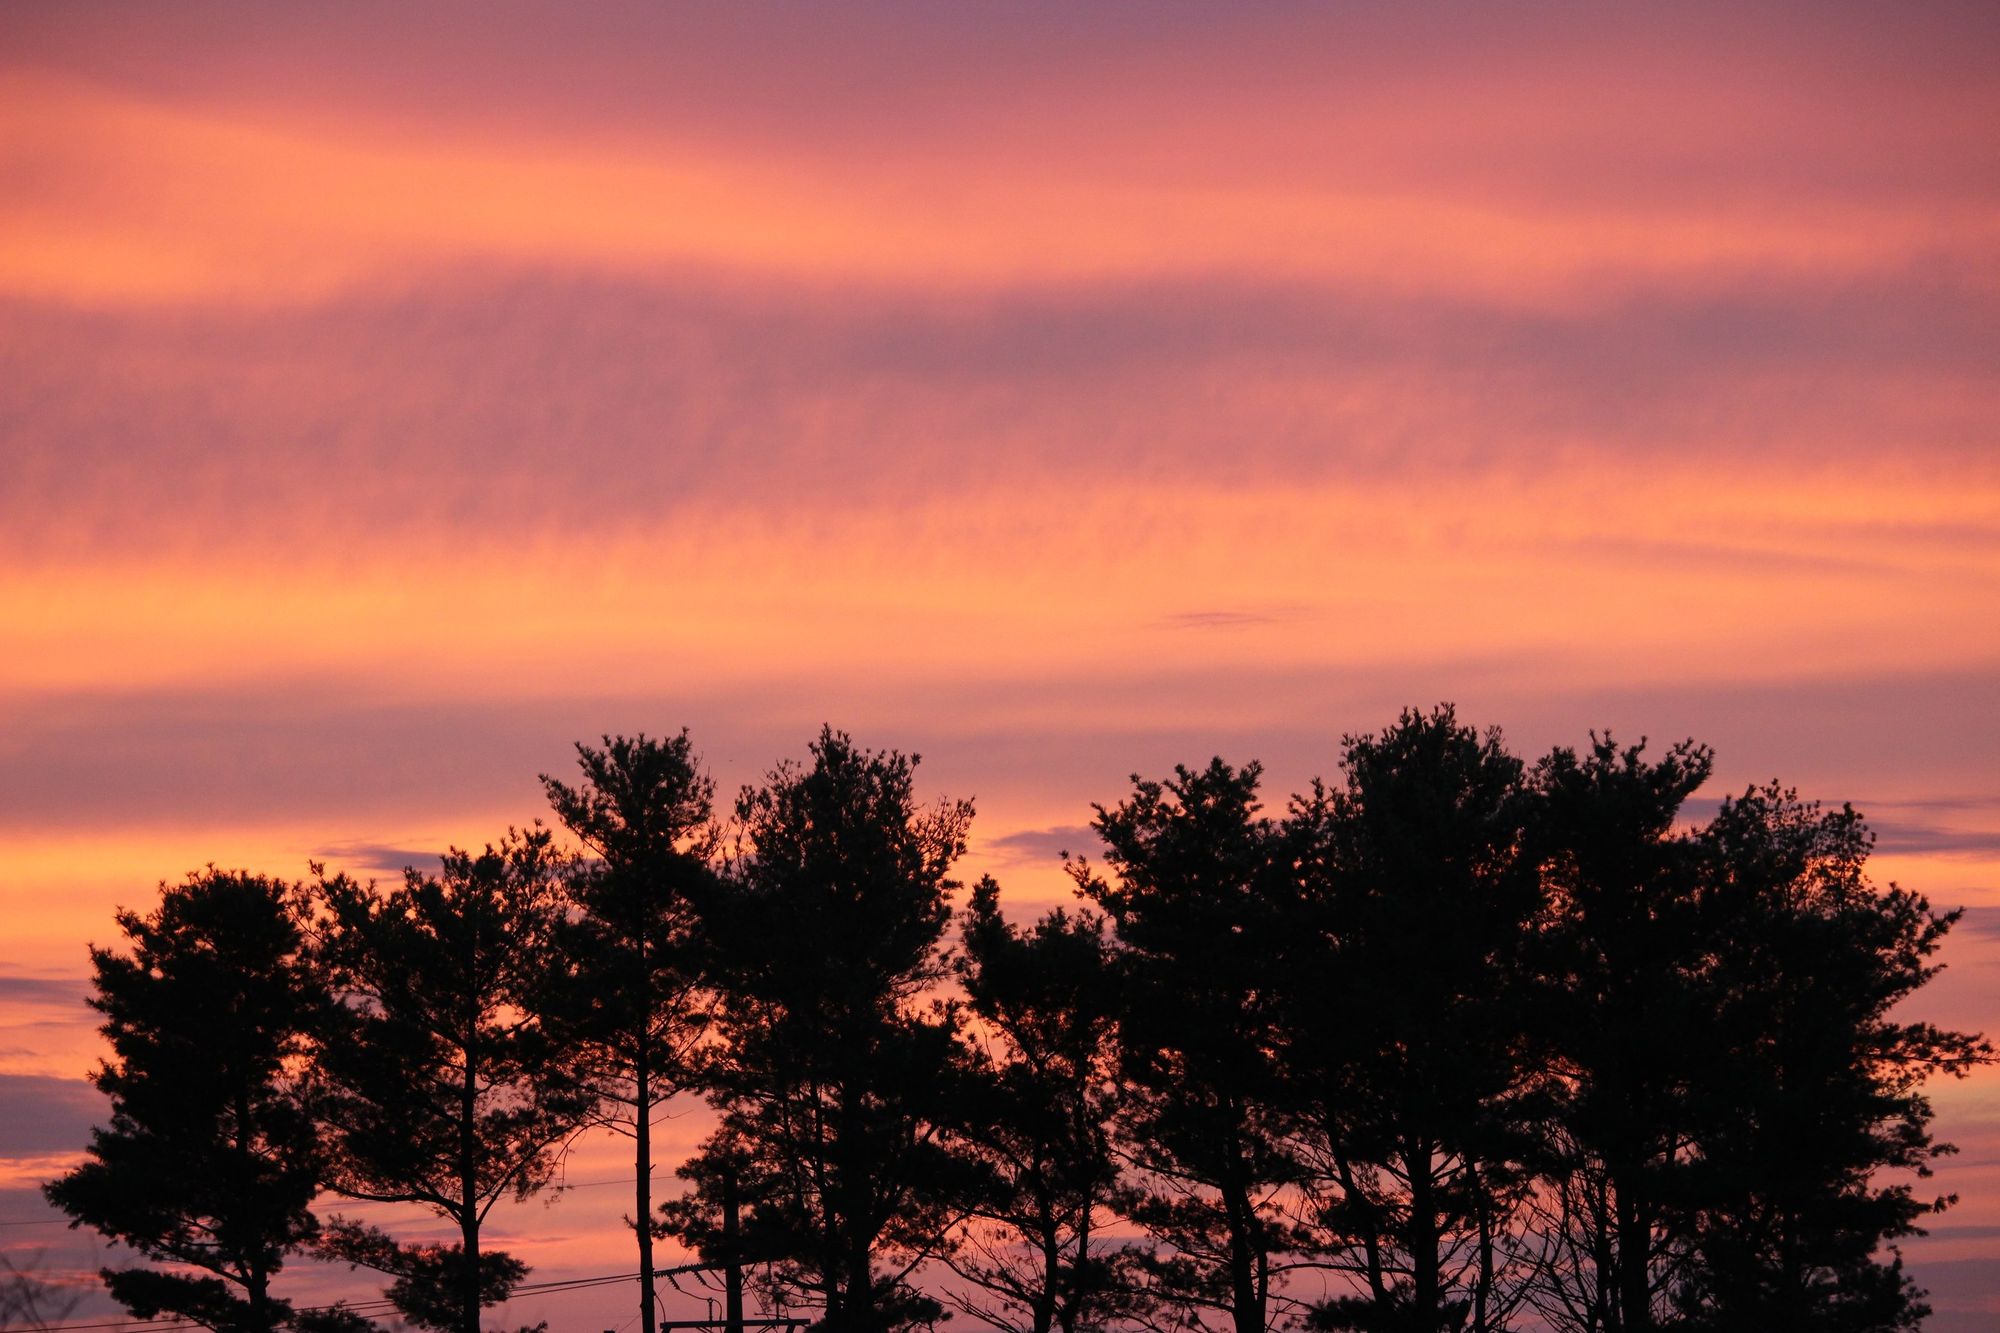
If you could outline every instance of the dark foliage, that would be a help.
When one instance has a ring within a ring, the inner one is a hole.
[[[811,747],[811,766],[784,765],[738,799],[739,845],[728,867],[729,893],[711,919],[720,1035],[706,1072],[723,1124],[684,1172],[692,1192],[662,1211],[668,1228],[713,1262],[757,1260],[767,1297],[785,1308],[815,1309],[829,1331],[870,1333],[932,1322],[942,1309],[912,1283],[913,1272],[942,1247],[966,1193],[961,1164],[943,1142],[966,1073],[955,1012],[929,994],[947,972],[942,940],[949,919],[950,867],[961,854],[972,807],[963,801],[920,810],[912,792],[913,757],[860,750],[844,735],[827,729]],[[741,1229],[731,1234],[729,1201],[741,1207]]]
[[[631,1220],[637,1234],[642,1333],[655,1332],[652,1129],[660,1108],[687,1084],[690,1053],[707,1024],[700,988],[699,908],[713,893],[713,783],[703,774],[685,731],[671,740],[605,737],[603,750],[578,745],[581,786],[541,779],[555,813],[596,859],[577,863],[568,883],[577,912],[560,923],[559,943],[573,970],[559,1006],[577,1076],[589,1082],[611,1111],[603,1120],[634,1139],[634,1210]]]
[[[543,1020],[561,976],[556,930],[561,917],[560,866],[544,830],[511,834],[478,854],[452,850],[437,878],[409,870],[402,886],[386,892],[339,877],[320,880],[326,964],[346,1002],[341,1026],[320,1052],[314,1089],[327,1143],[331,1187],[350,1198],[423,1204],[459,1226],[462,1245],[449,1252],[366,1242],[353,1225],[337,1229],[330,1256],[382,1269],[397,1279],[390,1293],[407,1319],[422,1326],[478,1333],[480,1309],[501,1299],[525,1269],[480,1251],[480,1224],[501,1197],[525,1198],[549,1181],[557,1151],[595,1106],[595,1091],[574,1076],[569,1052],[553,1039]]]
[[[1535,842],[1548,899],[1539,967],[1542,979],[1538,1020],[1556,1057],[1560,1094],[1548,1126],[1547,1158],[1532,1231],[1540,1262],[1531,1300],[1542,1317],[1563,1333],[1632,1333],[1657,1327],[1667,1314],[1667,1295],[1687,1256],[1679,1221],[1696,1127],[1691,1093],[1712,1075],[1714,1004],[1705,970],[1724,925],[1700,900],[1700,842],[1680,824],[1683,804],[1711,773],[1712,755],[1688,741],[1649,762],[1643,745],[1621,748],[1608,737],[1595,738],[1587,754],[1559,748],[1538,764],[1534,778],[1540,801]]]
[[[1851,807],[1826,812],[1773,785],[1732,798],[1702,833],[1704,893],[1720,924],[1708,978],[1713,1023],[1706,1074],[1691,1088],[1697,1139],[1684,1208],[1690,1260],[1673,1293],[1690,1329],[1825,1330],[1840,1333],[1916,1328],[1928,1311],[1892,1246],[1950,1200],[1921,1197],[1914,1186],[1949,1148],[1934,1141],[1922,1081],[1933,1074],[1958,1074],[1993,1054],[1985,1041],[1891,1013],[1936,971],[1930,960],[1958,914],[1934,914],[1923,897],[1901,889],[1877,890],[1863,874],[1873,837]]]
[[[1895,1248],[1950,1202],[1924,1184],[1940,1155],[1925,1085],[1993,1059],[1985,1039],[1927,1024],[1910,1012],[1958,915],[1865,875],[1872,837],[1853,809],[1822,810],[1775,786],[1749,789],[1703,825],[1685,817],[1712,757],[1690,741],[1656,754],[1603,737],[1526,766],[1446,706],[1344,742],[1342,784],[1316,784],[1277,821],[1261,813],[1258,766],[1182,768],[1096,814],[1104,865],[1067,861],[1086,908],[1010,924],[991,878],[978,884],[947,947],[970,803],[917,804],[913,757],[863,750],[834,730],[739,797],[727,855],[687,735],[579,746],[579,784],[543,779],[553,807],[589,855],[567,859],[538,828],[384,890],[318,872],[317,892],[212,868],[164,891],[154,914],[119,913],[127,949],[91,951],[110,1057],[94,1076],[113,1109],[82,1164],[46,1188],[56,1206],[153,1262],[104,1274],[127,1309],[231,1332],[361,1333],[372,1325],[348,1307],[296,1310],[270,1287],[300,1247],[389,1275],[388,1297],[414,1326],[471,1333],[528,1269],[479,1242],[490,1209],[543,1188],[579,1127],[604,1123],[632,1134],[640,1272],[651,1274],[656,1230],[725,1272],[725,1320],[742,1320],[746,1278],[777,1314],[811,1314],[828,1333],[902,1333],[962,1311],[1000,1333],[1313,1329],[1391,1333],[1902,1332],[1928,1313]],[[667,1097],[697,1086],[721,1114],[672,1203],[651,1207],[651,1124]],[[310,1208],[318,1191],[426,1206],[458,1227],[457,1244],[416,1244]],[[47,1323],[56,1291],[16,1270],[0,1288],[19,1321]]]
[[[1132,1310],[1131,1254],[1100,1236],[1120,1172],[1107,1128],[1118,1107],[1116,1031],[1122,992],[1098,916],[1056,908],[1023,931],[1000,915],[998,885],[989,877],[976,885],[965,913],[957,972],[987,1042],[970,1089],[973,1102],[960,1117],[960,1140],[988,1180],[947,1262],[979,1294],[959,1298],[960,1308],[1003,1333],[1071,1333],[1099,1328]]]
[[[1505,752],[1497,733],[1480,734],[1443,707],[1428,715],[1409,711],[1382,733],[1345,740],[1345,785],[1296,803],[1288,827],[1304,929],[1287,933],[1289,1084],[1299,1101],[1301,1156],[1310,1164],[1317,1243],[1361,1279],[1362,1294],[1323,1303],[1313,1312],[1316,1326],[1415,1333],[1502,1327],[1520,1292],[1512,1222],[1530,1187],[1541,1093],[1541,1053],[1530,1036],[1522,981],[1541,890],[1522,846],[1527,806],[1521,763]]]
[[[315,1237],[318,1225],[309,1209],[322,1170],[315,1124],[296,1096],[292,1077],[332,1007],[307,957],[297,889],[282,882],[212,867],[162,891],[161,905],[148,916],[122,910],[116,918],[130,952],[93,948],[97,1008],[112,1053],[93,1079],[111,1101],[111,1125],[94,1131],[87,1161],[45,1188],[49,1200],[75,1220],[170,1268],[108,1269],[103,1276],[113,1296],[137,1318],[179,1317],[209,1329],[261,1333],[285,1324],[291,1307],[269,1289],[286,1256]]]
[[[1114,808],[1099,807],[1094,826],[1105,844],[1110,879],[1080,861],[1070,867],[1081,892],[1101,906],[1114,924],[1124,982],[1122,1073],[1127,1089],[1119,1124],[1121,1148],[1135,1170],[1121,1205],[1159,1244],[1141,1258],[1151,1292],[1171,1320],[1197,1328],[1218,1314],[1238,1333],[1262,1333],[1272,1316],[1278,1278],[1296,1240],[1282,1212],[1281,1194],[1297,1175],[1285,1146],[1280,1081],[1274,1058],[1280,1016],[1269,965],[1285,924],[1277,911],[1279,834],[1258,811],[1259,766],[1235,770],[1218,759],[1201,771],[1180,768],[1165,783],[1137,779],[1132,797]]]
[[[393,1278],[385,1294],[410,1322],[422,1328],[453,1329],[463,1326],[463,1278],[466,1268],[463,1245],[414,1245],[400,1243],[378,1229],[343,1219],[329,1225],[321,1236],[320,1247],[325,1256],[379,1272]],[[486,1251],[477,1255],[480,1306],[499,1304],[528,1273],[525,1263],[502,1252]]]

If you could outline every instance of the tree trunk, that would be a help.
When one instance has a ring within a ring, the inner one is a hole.
[[[463,1333],[479,1333],[480,1319],[480,1279],[479,1225],[475,1210],[468,1209],[461,1222],[463,1256],[462,1321]]]
[[[1474,1333],[1488,1333],[1489,1309],[1495,1283],[1495,1248],[1489,1202],[1475,1167],[1470,1173],[1477,1195],[1478,1268],[1473,1317]]]
[[[1619,1183],[1616,1203],[1620,1328],[1626,1333],[1644,1333],[1652,1328],[1650,1277],[1647,1260],[1651,1239],[1650,1228],[1635,1198]]]
[[[480,1284],[479,1225],[477,1190],[477,1091],[475,1051],[469,1038],[465,1054],[461,1101],[459,1180],[460,1192],[459,1218],[462,1241],[461,1313],[462,1333],[480,1333]]]
[[[1365,1224],[1362,1236],[1370,1295],[1378,1308],[1386,1308],[1388,1297],[1375,1202],[1364,1193],[1346,1155],[1335,1148],[1334,1160],[1346,1210],[1359,1213]],[[1337,1128],[1330,1123],[1325,1130],[1330,1143],[1339,1143]]]
[[[848,1300],[849,1314],[848,1326],[857,1333],[878,1333],[879,1316],[874,1303],[872,1238],[864,1234],[864,1228],[857,1222],[850,1255],[849,1292]]]
[[[269,1272],[264,1262],[262,1249],[254,1242],[248,1260],[244,1283],[249,1304],[252,1327],[263,1333],[268,1333],[275,1325],[269,1307]],[[246,1181],[254,1178],[253,1128],[249,1088],[239,1083],[235,1091],[235,1122],[234,1149],[242,1165],[242,1178]]]
[[[1264,1333],[1264,1306],[1257,1280],[1257,1250],[1254,1212],[1246,1190],[1232,1185],[1225,1191],[1225,1206],[1229,1219],[1229,1263],[1233,1309],[1232,1314],[1235,1333]]]
[[[635,1055],[635,1220],[639,1256],[640,1312],[642,1333],[656,1333],[653,1240],[650,1181],[650,1138],[651,1072],[649,1067],[646,1034],[641,1032]]]
[[[843,1282],[844,1252],[836,1221],[832,1214],[832,1204],[822,1184],[821,1207],[823,1215],[820,1240],[824,1257],[821,1283],[824,1306],[824,1323],[827,1333],[848,1333],[850,1328],[844,1296],[851,1284]]]
[[[1033,1333],[1052,1333],[1062,1277],[1061,1266],[1060,1239],[1054,1206],[1049,1196],[1048,1173],[1043,1173],[1042,1196],[1038,1202],[1042,1272],[1042,1282],[1034,1300],[1032,1312]]]
[[[268,1296],[269,1276],[263,1265],[259,1262],[253,1264],[247,1276],[245,1286],[250,1308],[251,1326],[263,1333],[267,1333],[276,1326],[271,1315]]]
[[[1075,1254],[1070,1270],[1066,1296],[1059,1309],[1061,1333],[1076,1333],[1077,1322],[1083,1310],[1089,1278],[1094,1200],[1087,1189],[1082,1200],[1076,1225]]]
[[[1405,1148],[1405,1163],[1409,1181],[1410,1206],[1408,1226],[1408,1240],[1411,1268],[1411,1301],[1414,1326],[1429,1330],[1441,1327],[1441,1283],[1438,1228],[1432,1199],[1434,1161],[1429,1143],[1410,1143]]]

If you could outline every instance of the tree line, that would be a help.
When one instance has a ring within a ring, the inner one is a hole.
[[[1001,1333],[1087,1333],[1102,1329],[1391,1333],[1911,1329],[1928,1313],[1894,1246],[1952,1201],[1923,1188],[1939,1155],[1923,1082],[1992,1059],[1987,1042],[1907,1014],[1956,915],[1864,873],[1872,838],[1859,815],[1762,785],[1690,814],[1713,755],[1690,741],[1655,754],[1602,737],[1528,764],[1444,706],[1342,742],[1339,777],[1265,810],[1258,764],[1180,768],[1095,811],[1098,859],[1063,853],[1080,902],[1011,921],[993,879],[957,883],[973,806],[917,799],[914,756],[864,749],[832,729],[720,811],[688,734],[578,745],[579,774],[542,780],[567,850],[540,824],[384,887],[314,867],[301,884],[211,867],[163,889],[156,910],[118,914],[123,945],[90,953],[109,1056],[94,1076],[112,1106],[80,1166],[45,1187],[57,1208],[151,1261],[102,1275],[126,1310],[242,1333],[352,1333],[373,1325],[348,1307],[298,1309],[272,1287],[286,1260],[303,1252],[377,1271],[405,1322],[470,1333],[528,1272],[480,1234],[494,1205],[544,1189],[579,1131],[607,1125],[630,1137],[640,1323],[654,1333],[663,1241],[724,1275],[725,1318],[740,1329],[747,1295],[834,1333],[925,1329],[955,1314]],[[716,1127],[660,1199],[650,1130],[666,1101],[689,1094],[713,1105]],[[328,1199],[420,1204],[456,1228],[454,1244],[416,1244],[316,1204]]]

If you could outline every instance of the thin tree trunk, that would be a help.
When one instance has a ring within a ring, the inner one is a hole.
[[[252,1325],[256,1330],[267,1331],[275,1326],[269,1308],[269,1272],[263,1260],[261,1247],[256,1247],[253,1242],[245,1278],[245,1287],[249,1303]],[[235,1150],[243,1166],[243,1179],[248,1180],[255,1176],[251,1167],[253,1130],[248,1088],[238,1084],[235,1100]]]
[[[1441,1293],[1438,1227],[1432,1200],[1433,1172],[1432,1152],[1429,1143],[1409,1143],[1405,1150],[1405,1162],[1409,1180],[1410,1212],[1408,1229],[1411,1270],[1411,1294],[1413,1317],[1423,1329],[1435,1329],[1441,1324]]]
[[[269,1310],[268,1285],[268,1276],[259,1265],[251,1271],[246,1287],[251,1309],[251,1319],[253,1327],[259,1330],[271,1330],[275,1325]]]
[[[864,1234],[864,1229],[857,1219],[850,1257],[849,1291],[850,1327],[858,1333],[877,1333],[878,1315],[875,1304],[873,1285],[873,1256],[871,1239]]]
[[[1226,1159],[1229,1168],[1219,1187],[1228,1227],[1228,1261],[1234,1333],[1264,1333],[1264,1306],[1256,1279],[1257,1220],[1249,1194],[1249,1172],[1243,1158],[1241,1139],[1243,1116],[1241,1107],[1233,1101],[1227,1104],[1231,1117]]]
[[[464,1266],[462,1304],[462,1326],[465,1333],[479,1333],[480,1295],[480,1281],[479,1224],[476,1214],[469,1205],[461,1223]],[[461,1192],[469,1200],[471,1191],[467,1188]]]
[[[1488,1333],[1489,1309],[1495,1282],[1495,1248],[1489,1202],[1477,1169],[1473,1167],[1471,1175],[1477,1196],[1478,1274],[1475,1296],[1474,1325],[1475,1333]]]
[[[1617,1194],[1618,1268],[1620,1327],[1626,1333],[1644,1333],[1652,1327],[1650,1277],[1647,1260],[1651,1239],[1650,1228],[1631,1193],[1620,1182]]]
[[[1060,1322],[1063,1333],[1076,1333],[1076,1325],[1085,1303],[1089,1278],[1093,1213],[1094,1203],[1092,1193],[1086,1188],[1082,1201],[1076,1226],[1075,1254],[1070,1270],[1067,1294],[1060,1311]]]
[[[1042,1198],[1038,1202],[1042,1275],[1042,1281],[1034,1301],[1032,1313],[1034,1333],[1049,1333],[1054,1326],[1061,1279],[1060,1235],[1048,1183],[1048,1172],[1043,1172]]]
[[[1611,1212],[1611,1200],[1615,1197],[1608,1175],[1601,1181],[1593,1181],[1588,1186],[1590,1238],[1594,1282],[1590,1292],[1593,1329],[1613,1333],[1622,1329],[1617,1231]]]
[[[1225,1206],[1229,1219],[1229,1260],[1233,1307],[1232,1312],[1235,1333],[1264,1333],[1264,1306],[1257,1280],[1255,1217],[1247,1191],[1232,1185],[1225,1189]]]
[[[643,1333],[656,1333],[653,1239],[650,1196],[650,1138],[651,1072],[649,1066],[646,1033],[641,1031],[635,1054],[635,1219],[638,1243],[641,1322]]]
[[[1388,1296],[1374,1201],[1365,1195],[1346,1156],[1336,1148],[1333,1153],[1337,1172],[1342,1189],[1342,1201],[1347,1210],[1361,1214],[1365,1223],[1363,1241],[1370,1295],[1378,1307],[1386,1307]],[[1335,1131],[1330,1126],[1327,1131],[1330,1143],[1335,1139]]]
[[[460,1196],[459,1218],[462,1240],[461,1316],[463,1333],[480,1333],[480,1284],[479,1223],[477,1192],[477,1099],[475,1017],[468,1027],[461,1092],[461,1109],[459,1174]]]
[[[820,1197],[823,1214],[821,1242],[825,1256],[822,1282],[825,1326],[830,1333],[848,1333],[849,1328],[844,1293],[851,1288],[851,1282],[843,1283],[845,1259],[837,1221],[833,1214],[833,1205],[823,1185]]]

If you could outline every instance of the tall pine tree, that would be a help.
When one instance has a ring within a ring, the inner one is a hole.
[[[655,1333],[652,1130],[661,1108],[688,1083],[691,1050],[707,1024],[700,986],[699,911],[713,891],[712,782],[702,772],[686,731],[671,740],[605,737],[603,750],[577,746],[583,783],[574,787],[544,776],[543,785],[558,818],[595,857],[578,863],[570,879],[570,897],[579,911],[561,924],[559,939],[573,972],[562,1017],[580,1072],[592,1080],[610,1111],[603,1120],[634,1140],[634,1226],[638,1239],[641,1333]]]
[[[1130,1306],[1126,1251],[1101,1234],[1119,1174],[1108,1126],[1117,1110],[1117,1024],[1123,998],[1119,975],[1108,948],[1101,917],[1056,907],[1023,930],[1000,914],[998,885],[989,877],[976,885],[965,915],[957,972],[986,1043],[957,1136],[987,1175],[948,1264],[979,1293],[957,1301],[961,1308],[1002,1333],[1072,1333],[1100,1328]]]
[[[813,1308],[831,1333],[879,1333],[933,1320],[941,1309],[912,1276],[943,1244],[961,1200],[960,1166],[944,1142],[965,1060],[956,1018],[931,992],[947,973],[943,938],[949,920],[950,866],[963,853],[970,803],[919,807],[912,787],[916,758],[862,750],[830,728],[812,745],[810,765],[785,764],[736,802],[741,841],[729,866],[728,910],[711,915],[720,1037],[706,1072],[722,1125],[683,1174],[694,1188],[663,1211],[668,1227],[715,1264],[755,1259],[767,1265],[768,1297],[786,1308]]]
[[[1933,913],[1924,897],[1892,886],[1879,890],[1864,873],[1873,838],[1851,807],[1827,812],[1773,785],[1730,799],[1702,833],[1704,893],[1720,924],[1706,975],[1713,1020],[1708,1062],[1693,1105],[1696,1147],[1684,1204],[1690,1263],[1675,1295],[1688,1327],[1705,1331],[1756,1327],[1780,1333],[1880,1333],[1917,1327],[1928,1311],[1894,1247],[1950,1199],[1919,1195],[1915,1183],[1948,1148],[1934,1140],[1925,1078],[1962,1073],[1993,1055],[1985,1040],[1905,1017],[1895,1008],[1935,974],[1934,954],[1958,915]]]
[[[1448,704],[1426,715],[1407,710],[1392,728],[1345,741],[1345,786],[1298,802],[1289,821],[1290,860],[1306,907],[1286,939],[1288,1083],[1299,1110],[1302,1149],[1312,1171],[1320,1247],[1362,1282],[1361,1296],[1327,1301],[1314,1314],[1323,1327],[1402,1333],[1498,1329],[1522,1294],[1508,1248],[1536,1149],[1540,1056],[1532,1044],[1522,976],[1539,905],[1539,881],[1523,848],[1527,810],[1521,763],[1506,752],[1499,737],[1461,724]]]
[[[318,1235],[310,1205],[318,1188],[321,1161],[315,1125],[295,1093],[294,1072],[331,1011],[327,990],[307,954],[298,889],[278,880],[209,868],[174,886],[163,885],[160,906],[149,915],[120,910],[116,919],[130,950],[93,949],[94,997],[111,1053],[93,1079],[111,1102],[111,1125],[94,1130],[86,1161],[44,1188],[49,1201],[72,1217],[165,1267],[108,1268],[103,1275],[112,1296],[138,1318],[176,1317],[222,1333],[266,1333],[289,1322],[292,1308],[270,1288],[286,1257]]]
[[[329,1230],[324,1247],[332,1256],[391,1274],[390,1295],[407,1318],[425,1327],[478,1333],[482,1307],[502,1301],[527,1270],[509,1255],[481,1251],[480,1227],[499,1199],[527,1197],[548,1182],[558,1149],[595,1107],[596,1094],[543,1021],[562,977],[556,935],[561,916],[560,867],[545,830],[535,829],[474,854],[453,849],[434,878],[409,869],[402,886],[386,892],[341,876],[319,880],[326,966],[345,1000],[343,1023],[318,1054],[316,1092],[334,1189],[350,1198],[424,1205],[458,1226],[456,1246],[401,1246],[374,1229],[347,1222]]]
[[[1644,1333],[1658,1326],[1686,1249],[1676,1223],[1693,1143],[1691,1091],[1713,1076],[1713,1008],[1702,971],[1726,936],[1701,901],[1701,846],[1682,825],[1684,804],[1711,773],[1712,754],[1686,741],[1650,761],[1642,744],[1621,748],[1604,735],[1585,753],[1559,748],[1537,764],[1534,851],[1548,896],[1537,965],[1538,1017],[1559,1076],[1533,1230],[1543,1259],[1530,1299],[1558,1333]]]
[[[1100,906],[1114,924],[1125,984],[1121,1065],[1127,1091],[1120,1119],[1121,1148],[1136,1170],[1122,1205],[1159,1244],[1144,1260],[1151,1292],[1184,1327],[1203,1328],[1219,1316],[1234,1333],[1264,1333],[1277,1310],[1285,1267],[1297,1245],[1281,1197],[1297,1172],[1286,1147],[1275,1043],[1279,1015],[1271,959],[1280,942],[1279,843],[1273,823],[1258,812],[1259,766],[1235,769],[1218,759],[1200,771],[1181,767],[1166,782],[1135,779],[1133,796],[1113,808],[1098,807],[1094,826],[1104,843],[1108,877],[1079,860],[1070,867],[1081,892]]]

